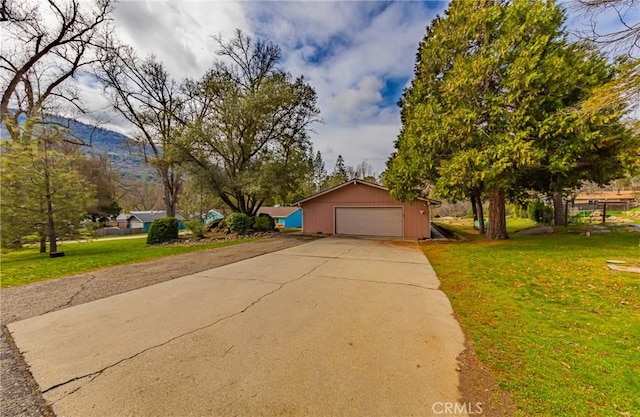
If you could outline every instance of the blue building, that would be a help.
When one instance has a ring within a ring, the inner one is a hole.
[[[275,221],[277,228],[302,228],[302,210],[298,207],[289,207],[278,206],[274,207],[262,207],[258,210],[258,214],[269,214]]]

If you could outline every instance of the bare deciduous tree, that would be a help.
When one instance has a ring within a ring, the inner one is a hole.
[[[613,48],[617,51],[626,53],[632,56],[636,56],[640,50],[640,15],[638,11],[640,10],[640,0],[577,0],[577,6],[590,20],[591,32],[589,36],[594,42],[609,46]],[[608,30],[598,23],[599,18],[605,13],[611,13],[615,13],[619,19],[620,25],[617,29],[612,30]]]
[[[127,46],[120,46],[110,50],[102,59],[102,65],[99,77],[103,82],[114,109],[133,125],[136,130],[133,139],[146,160],[157,172],[163,185],[165,206],[168,216],[175,216],[178,197],[183,183],[183,176],[180,170],[179,161],[172,152],[172,144],[185,124],[183,114],[186,103],[186,96],[182,94],[179,84],[171,78],[161,62],[152,56],[142,60],[138,58],[132,48]]]
[[[96,62],[95,48],[102,48],[110,35],[109,17],[114,5],[114,0],[96,0],[92,6],[78,0],[48,0],[44,3],[48,9],[43,12],[43,4],[32,1],[2,0],[0,11],[0,18],[3,22],[2,41],[2,52],[0,56],[0,77],[2,84],[2,97],[0,103],[0,121],[4,122],[12,139],[18,139],[23,132],[29,134],[31,125],[27,123],[22,127],[18,123],[19,118],[24,116],[33,123],[47,112],[47,107],[64,102],[83,111],[77,92],[69,82],[74,77],[84,68]]]
[[[580,36],[599,45],[602,49],[610,51],[620,59],[618,76],[611,82],[599,89],[597,93],[582,106],[583,110],[589,113],[596,114],[608,106],[624,105],[636,110],[640,104],[640,12],[640,0],[575,0],[574,8],[585,16],[590,22],[590,27],[588,31],[579,33]],[[617,29],[609,29],[604,25],[599,23],[607,13],[615,13],[620,23]]]
[[[147,211],[160,209],[162,202],[162,187],[157,182],[147,179],[139,179],[131,177],[122,178],[118,186],[118,201],[120,206],[127,212],[134,211]]]

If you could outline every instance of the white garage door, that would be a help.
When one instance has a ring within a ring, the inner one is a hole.
[[[402,207],[337,207],[335,210],[336,234],[355,235],[387,236],[392,237],[402,237],[403,233],[403,214]]]

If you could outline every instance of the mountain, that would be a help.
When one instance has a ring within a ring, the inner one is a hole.
[[[68,126],[70,134],[74,137],[91,146],[82,147],[84,152],[88,154],[106,154],[111,160],[115,169],[126,175],[130,175],[139,178],[146,178],[155,177],[155,173],[152,168],[146,164],[143,157],[135,146],[131,146],[130,138],[122,134],[108,129],[92,126],[72,119],[58,118],[60,122]]]
[[[115,169],[125,176],[132,176],[138,178],[155,178],[155,173],[153,169],[146,164],[143,157],[134,149],[130,149],[128,137],[124,135],[108,129],[92,126],[73,119],[55,116],[50,117],[52,122],[68,127],[71,136],[90,146],[81,146],[81,151],[87,154],[106,154],[111,160]],[[0,124],[0,138],[8,138],[8,133],[4,124]]]

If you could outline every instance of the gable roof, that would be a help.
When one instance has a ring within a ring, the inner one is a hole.
[[[297,206],[321,196],[332,192],[351,184],[355,185],[359,184],[368,186],[389,192],[389,189],[378,184],[373,183],[359,179],[352,179],[341,184],[326,190],[322,191],[304,199],[293,204]],[[421,201],[426,202],[431,205],[439,205],[442,203],[439,201],[426,198],[418,197],[418,200]]]
[[[262,207],[258,210],[258,214],[267,214],[274,218],[285,218],[292,214],[301,209],[298,207],[283,206],[279,207]]]
[[[149,223],[154,221],[155,219],[167,217],[166,211],[132,211],[128,218],[134,217],[143,223]],[[184,218],[178,214],[175,215],[178,220],[183,220]]]

